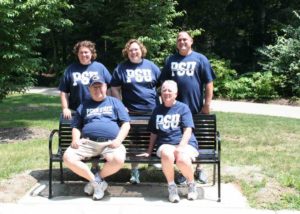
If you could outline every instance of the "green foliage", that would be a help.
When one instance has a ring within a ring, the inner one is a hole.
[[[222,59],[217,58],[219,57],[213,56],[210,60],[213,70],[214,70],[217,77],[215,81],[214,82],[214,96],[217,97],[225,97],[229,98],[228,95],[229,91],[228,84],[229,83],[233,82],[237,77],[237,73],[234,69],[230,68],[230,61]]]
[[[183,11],[177,12],[175,7],[178,1],[170,0],[163,1],[157,0],[134,1],[128,0],[124,1],[115,3],[118,4],[118,8],[122,7],[122,11],[126,11],[126,13],[119,13],[118,16],[114,16],[116,24],[112,30],[107,32],[103,38],[107,39],[113,43],[120,54],[122,49],[127,41],[132,38],[140,39],[145,45],[148,51],[147,57],[162,66],[165,58],[171,53],[175,51],[176,37],[180,27],[173,27],[173,19],[185,16]],[[197,35],[201,34],[200,30],[192,30],[192,33]],[[116,10],[112,13],[115,14]]]
[[[33,74],[44,69],[41,66],[43,59],[37,49],[41,43],[40,35],[49,31],[48,23],[60,23],[64,25],[59,16],[57,16],[57,11],[66,6],[65,1],[53,0],[48,1],[44,0],[18,1],[11,1],[8,0],[0,2],[0,47],[0,62],[1,66],[0,71],[0,101],[11,92],[22,92],[28,87],[33,85],[34,81]]]
[[[230,62],[225,60],[219,59],[214,56],[211,60],[212,66],[217,76],[217,78],[214,83],[214,96],[218,97],[230,99],[252,99],[259,100],[268,99],[272,99],[277,97],[277,93],[275,87],[278,81],[272,74],[271,72],[263,72],[265,73],[256,72],[245,74],[241,76],[238,76],[236,71],[230,68]]]
[[[246,75],[240,76],[237,80],[229,82],[225,84],[228,90],[228,94],[229,98],[234,99],[248,99],[261,100],[272,99],[277,97],[277,94],[274,87],[274,83],[272,74],[270,72],[262,73],[258,72],[254,72]]]
[[[279,82],[278,86],[278,90],[281,95],[290,97],[293,96],[300,97],[300,34],[300,18],[297,13],[298,20],[298,27],[288,26],[284,29],[283,28],[284,35],[277,37],[275,44],[266,46],[265,48],[259,49],[259,51],[266,59],[260,62],[262,66],[265,71],[271,71],[273,75],[277,77]]]

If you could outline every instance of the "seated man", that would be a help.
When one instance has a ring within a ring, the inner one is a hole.
[[[193,132],[194,125],[192,115],[189,107],[185,104],[176,100],[178,88],[176,83],[172,80],[166,80],[161,87],[161,95],[163,103],[155,108],[149,122],[148,127],[151,133],[150,137],[150,141],[147,153],[141,154],[141,156],[149,156],[151,153],[155,144],[158,147],[156,155],[161,158],[162,169],[168,183],[169,201],[175,203],[181,201],[177,191],[177,187],[174,181],[175,172],[174,167],[174,162],[178,168],[187,179],[188,183],[188,194],[187,198],[190,200],[195,200],[198,196],[197,188],[194,180],[192,160],[199,155],[198,150],[198,144]]]
[[[89,88],[91,96],[91,99],[87,100],[77,108],[76,113],[72,122],[72,142],[70,146],[64,154],[63,158],[65,165],[75,173],[89,181],[84,190],[85,193],[92,195],[94,200],[99,200],[103,198],[104,192],[107,188],[108,184],[103,180],[108,176],[113,174],[120,170],[124,163],[126,152],[125,148],[122,142],[127,135],[130,128],[130,118],[123,104],[118,99],[108,96],[106,96],[107,86],[101,76],[93,76],[90,80]],[[82,160],[103,154],[106,161],[101,171],[94,175],[89,168]]]

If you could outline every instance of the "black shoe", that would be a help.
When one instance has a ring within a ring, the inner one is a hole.
[[[180,173],[181,174],[178,174],[175,178],[175,183],[179,185],[183,185],[187,184],[187,181],[185,177]]]
[[[92,166],[90,170],[91,170],[91,171],[94,175],[100,171],[100,169],[99,165],[95,166],[96,167]]]
[[[196,170],[195,173],[195,177],[197,181],[203,184],[206,184],[207,182],[207,177],[203,170]]]

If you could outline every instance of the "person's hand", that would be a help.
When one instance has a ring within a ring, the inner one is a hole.
[[[108,146],[111,148],[116,148],[120,146],[122,142],[120,140],[116,139],[115,139],[111,141],[113,142]]]
[[[79,141],[81,140],[74,140],[76,141],[72,141],[70,146],[72,147],[70,148],[78,149],[79,147]],[[82,143],[84,143],[83,140]]]
[[[135,156],[142,157],[149,157],[150,155],[150,154],[145,152],[145,153],[138,154]]]
[[[205,114],[209,114],[210,112],[210,106],[208,105],[204,105],[201,110],[201,113]]]
[[[177,146],[176,147],[175,151],[179,152],[183,152],[186,145],[182,145],[180,144]]]
[[[64,108],[63,111],[63,116],[64,118],[69,120],[72,119],[72,114],[70,109],[68,108]]]

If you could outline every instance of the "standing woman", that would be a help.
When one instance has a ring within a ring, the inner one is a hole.
[[[111,75],[107,69],[102,63],[95,61],[97,56],[95,45],[93,42],[85,40],[86,41],[81,41],[75,44],[73,51],[78,60],[67,67],[60,81],[59,87],[61,100],[61,105],[64,119],[71,119],[72,111],[76,111],[77,107],[86,100],[90,99],[90,95],[88,87],[89,81],[92,76],[102,76],[104,79],[106,84],[109,84],[111,80]]]
[[[159,78],[161,73],[159,68],[152,61],[145,59],[147,53],[147,49],[141,42],[136,39],[131,39],[126,43],[122,53],[125,61],[119,64],[115,69],[112,76],[111,86],[111,90],[112,96],[119,98],[124,104],[130,114],[139,113],[151,113],[157,105],[159,103],[159,99],[157,95],[156,88],[159,82]],[[139,177],[138,164],[132,164],[132,166],[130,182],[135,184],[140,183]]]

